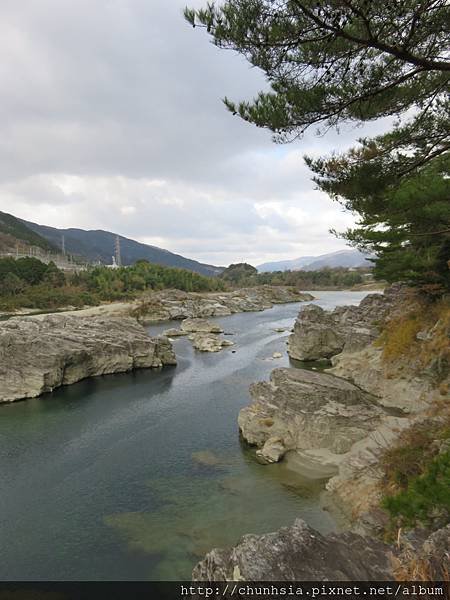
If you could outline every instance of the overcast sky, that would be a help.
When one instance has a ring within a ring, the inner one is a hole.
[[[244,260],[252,264],[337,250],[346,246],[327,232],[332,227],[343,230],[352,223],[352,217],[316,189],[301,156],[327,154],[334,148],[347,148],[363,132],[350,126],[338,137],[334,132],[321,139],[312,133],[294,145],[274,145],[270,133],[245,123],[225,110],[220,98],[249,99],[265,85],[262,75],[235,53],[216,49],[203,31],[191,28],[182,18],[183,0],[1,0],[0,17],[0,210],[46,225],[110,230],[209,263],[224,265]],[[191,0],[190,6],[202,6],[201,0]]]

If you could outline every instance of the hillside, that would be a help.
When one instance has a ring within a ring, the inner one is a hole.
[[[44,237],[40,235],[29,227],[22,221],[10,214],[6,213],[0,211],[0,252],[6,252],[15,250],[17,244],[28,246],[35,246],[47,251],[55,251],[56,249],[51,242]]]
[[[100,230],[86,230],[74,228],[62,229],[40,225],[26,221],[22,221],[26,226],[55,246],[60,247],[62,236],[64,235],[66,251],[71,254],[80,255],[91,261],[99,261],[104,264],[111,264],[115,246],[116,234],[111,232]],[[121,250],[122,265],[133,265],[138,259],[145,259],[155,264],[186,269],[207,276],[215,276],[222,272],[221,268],[195,261],[157,247],[141,243],[119,235]]]
[[[300,269],[308,271],[318,270],[324,268],[337,268],[342,267],[346,268],[369,267],[372,265],[367,256],[357,250],[349,249],[317,256],[307,256],[289,260],[265,263],[258,266],[257,268],[259,272],[270,272],[277,271],[298,270]]]

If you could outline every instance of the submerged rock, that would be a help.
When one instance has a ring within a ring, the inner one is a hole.
[[[0,325],[0,402],[8,402],[38,396],[45,392],[49,392],[60,386],[74,383],[88,377],[129,371],[134,369],[176,364],[176,358],[169,340],[165,337],[151,338],[141,326],[132,318],[100,317],[84,317],[64,315],[47,315],[42,317],[14,318]]]
[[[377,540],[369,540],[352,532],[324,536],[310,527],[302,519],[297,519],[292,526],[282,528],[275,532],[262,535],[244,535],[237,545],[230,549],[214,549],[194,568],[192,576],[193,581],[217,581],[232,580],[255,581],[339,581],[390,580],[394,578],[389,546]]]
[[[214,467],[221,465],[223,461],[213,452],[210,450],[201,450],[192,453],[191,456],[193,461],[199,464]]]

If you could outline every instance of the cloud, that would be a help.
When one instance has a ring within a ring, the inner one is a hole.
[[[192,30],[182,18],[183,0],[101,0],[66,3],[55,0],[25,0],[19,3],[5,0],[0,10],[0,50],[4,59],[0,66],[0,209],[27,219],[54,226],[109,229],[202,260],[224,264],[238,260],[254,262],[341,249],[343,244],[329,235],[329,226],[348,226],[353,219],[315,189],[301,156],[306,153],[318,155],[349,145],[362,132],[348,127],[340,137],[333,133],[321,139],[310,134],[299,144],[283,147],[273,145],[270,134],[230,116],[220,101],[221,97],[249,98],[266,85],[260,72],[251,68],[240,56],[214,48],[203,31]],[[201,6],[200,0],[189,3]]]

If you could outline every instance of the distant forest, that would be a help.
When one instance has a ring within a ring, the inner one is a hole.
[[[22,308],[40,309],[44,310],[67,306],[80,307],[86,305],[96,305],[106,301],[133,299],[146,290],[157,290],[171,288],[187,291],[201,292],[223,290],[227,285],[221,279],[203,276],[191,271],[152,264],[146,261],[139,261],[133,266],[114,269],[101,266],[74,273],[62,272],[53,262],[47,265],[35,258],[23,258],[16,260],[12,258],[0,259],[0,310],[11,310]]]
[[[231,290],[240,287],[250,287],[262,285],[277,285],[292,286],[298,289],[337,289],[348,288],[365,281],[364,269],[356,271],[349,271],[345,269],[325,269],[318,271],[290,271],[258,274],[255,268],[244,263],[230,266],[218,277],[207,277],[188,270],[156,265],[144,260],[139,261],[133,266],[113,269],[102,266],[95,267],[75,273],[70,273],[59,270],[53,262],[46,264],[35,258],[29,257],[16,260],[12,258],[0,259],[0,310],[9,311],[21,308],[48,310],[69,306],[80,307],[87,305],[97,305],[105,301],[132,300],[148,290],[159,290],[172,288],[189,292],[207,292]]]
[[[312,289],[336,289],[349,288],[362,283],[371,279],[370,269],[363,267],[352,270],[345,268],[325,268],[314,271],[304,271],[300,270],[292,271],[282,271],[258,273],[257,269],[246,263],[231,264],[220,276],[222,280],[233,286],[248,287],[263,285],[276,285],[293,286],[299,289],[305,290]]]

